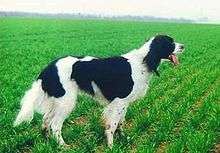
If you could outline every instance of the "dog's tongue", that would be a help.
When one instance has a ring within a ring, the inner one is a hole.
[[[176,65],[180,64],[179,63],[179,61],[175,54],[171,54],[169,57],[172,62]]]

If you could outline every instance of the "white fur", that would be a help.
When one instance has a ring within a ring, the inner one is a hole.
[[[40,101],[43,95],[43,91],[41,89],[41,80],[40,80],[33,82],[31,89],[27,91],[21,101],[21,106],[22,106],[20,111],[14,123],[14,126],[16,126],[23,122],[23,121],[27,121],[30,122],[33,118],[34,108],[38,101]]]

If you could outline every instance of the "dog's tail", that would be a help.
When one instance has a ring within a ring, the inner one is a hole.
[[[34,107],[35,107],[37,103],[42,103],[40,102],[44,99],[42,98],[44,93],[42,91],[41,84],[41,80],[36,80],[32,85],[31,89],[28,90],[25,94],[21,101],[21,109],[17,116],[17,117],[14,123],[14,126],[16,126],[20,124],[25,121],[30,122],[33,118],[34,111]]]

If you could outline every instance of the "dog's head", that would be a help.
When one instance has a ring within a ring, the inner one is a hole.
[[[176,42],[174,42],[174,39],[166,35],[158,35],[152,39],[150,46],[150,52],[155,55],[158,59],[168,59],[173,63],[176,65],[179,64],[179,61],[176,55],[176,54],[181,53],[182,53],[184,49],[184,45]]]
[[[182,53],[184,49],[184,45],[176,42],[175,43],[174,39],[169,36],[165,35],[157,35],[149,40],[149,51],[147,55],[144,60],[147,64],[148,67],[150,71],[153,71],[157,73],[158,76],[160,74],[157,72],[157,68],[159,65],[161,60],[163,59],[167,59],[171,61],[174,65],[178,65],[179,63],[179,61],[176,55],[176,54],[181,53]]]

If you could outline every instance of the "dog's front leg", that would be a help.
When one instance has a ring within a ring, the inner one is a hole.
[[[126,106],[120,101],[115,101],[111,103],[105,108],[103,115],[105,123],[105,132],[107,139],[107,143],[110,149],[111,148],[113,147],[113,137],[116,130],[118,126],[120,121],[123,117],[125,114],[125,110]]]
[[[125,119],[126,112],[122,112],[124,113],[119,122],[118,129],[120,134],[123,136],[125,135],[124,132],[123,128]]]

